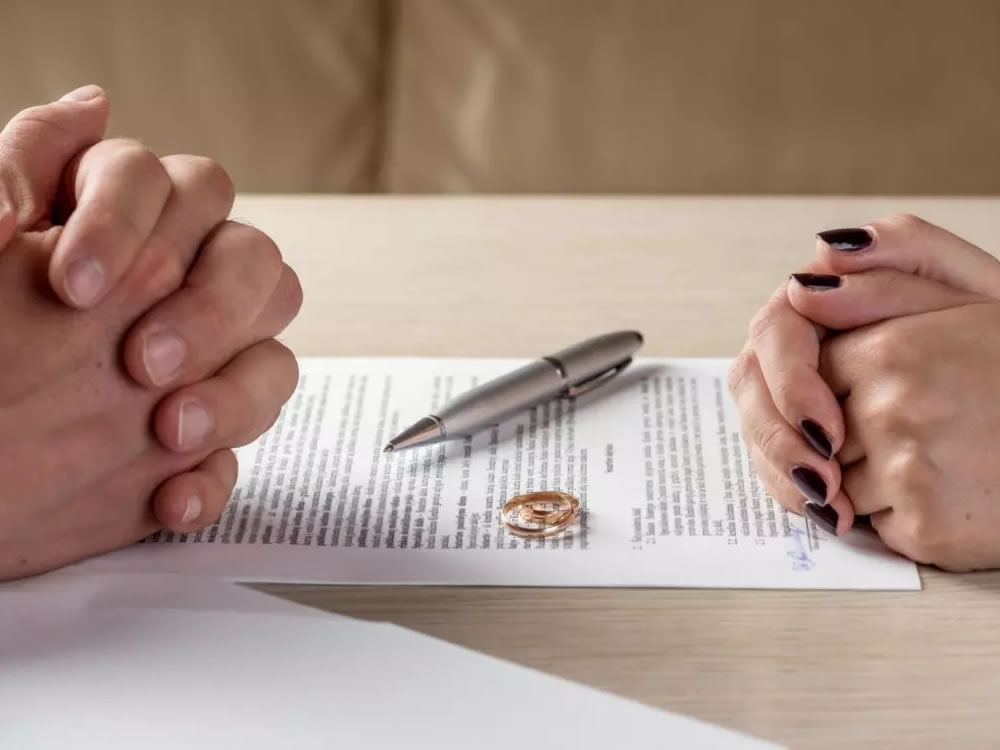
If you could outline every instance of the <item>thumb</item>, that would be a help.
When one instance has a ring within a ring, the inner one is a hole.
[[[836,274],[849,274],[881,267],[912,274],[970,292],[1000,299],[1000,261],[980,248],[939,227],[912,215],[903,214],[882,219],[862,228],[829,230],[818,234],[817,248],[820,261],[827,271]]]
[[[17,114],[0,133],[0,247],[6,245],[15,231],[31,228],[50,215],[66,167],[79,152],[102,139],[109,118],[109,103],[103,90],[93,84],[74,90],[55,102],[27,109]]]
[[[876,269],[842,276],[806,273],[793,274],[787,289],[788,301],[797,312],[814,323],[833,330],[848,330],[898,317],[920,314],[987,301],[991,298],[954,288],[946,284],[892,269]]]

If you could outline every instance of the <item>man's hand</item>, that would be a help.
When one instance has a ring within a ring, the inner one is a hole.
[[[81,308],[93,307],[118,281],[132,263],[170,195],[170,180],[154,155],[138,143],[121,140],[103,145],[104,159],[91,159],[81,191],[65,190],[76,178],[71,164],[78,155],[103,139],[109,116],[109,102],[98,86],[83,86],[53,103],[30,108],[17,114],[0,133],[0,248],[18,231],[41,230],[65,221],[67,227],[50,264],[49,274],[54,292],[69,305]]]
[[[301,288],[272,241],[256,229],[224,221],[232,205],[233,187],[226,173],[209,159],[181,156],[158,159],[134,141],[99,141],[107,118],[107,102],[97,87],[87,87],[73,97],[22,113],[0,136],[0,235],[7,246],[0,251],[0,292],[7,334],[0,334],[0,353],[7,363],[0,378],[0,461],[9,480],[0,496],[0,577],[24,575],[133,541],[162,526],[181,532],[200,528],[218,518],[235,481],[235,458],[229,448],[253,440],[271,425],[298,378],[294,358],[273,339],[299,311]],[[77,258],[73,248],[94,246],[100,265],[113,270],[95,308],[74,312],[66,270]],[[105,482],[104,496],[93,495],[94,481]],[[135,470],[123,473],[131,455]]]
[[[187,156],[158,158],[137,142],[124,139],[102,141],[110,110],[106,96],[97,86],[85,86],[50,104],[31,108],[17,115],[0,134],[0,249],[19,231],[40,231],[65,224],[46,272],[55,295],[71,306],[85,308],[96,304],[124,280],[144,292],[146,309],[152,308],[130,332],[123,348],[126,370],[138,384],[161,389],[189,385],[213,373],[241,350],[277,334],[296,313],[302,298],[297,279],[268,238],[256,230],[224,222],[232,206],[234,190],[226,171],[209,159]],[[178,532],[211,522],[225,504],[218,491],[207,497],[200,515],[166,491],[154,506],[160,524]],[[190,433],[196,424],[211,431],[234,420],[243,407],[222,390],[196,422],[192,405],[183,426]],[[156,432],[167,449],[182,451],[180,394],[167,401],[156,421]],[[219,469],[212,483],[222,486],[230,472],[217,459],[208,465]],[[215,238],[199,253],[203,240],[212,232]],[[196,478],[177,477],[177,484],[183,487]],[[72,268],[85,269],[75,280]]]
[[[853,329],[880,321],[958,306],[980,298],[1000,298],[1000,264],[992,256],[948,232],[910,216],[896,216],[862,229],[824,233],[818,242],[819,260],[781,287],[753,321],[749,342],[731,370],[730,387],[743,418],[743,431],[757,469],[768,490],[787,509],[804,512],[827,530],[842,533],[853,524],[855,509],[840,484],[846,428],[838,399],[818,370],[821,344],[832,331]]]
[[[217,515],[231,490],[237,468],[229,447],[251,440],[269,426],[296,385],[297,369],[293,354],[268,336],[287,322],[297,309],[297,300],[285,290],[283,299],[274,294],[282,283],[281,262],[273,255],[269,263],[249,262],[240,268],[241,285],[254,293],[211,309],[223,331],[238,313],[246,316],[244,323],[234,323],[228,337],[235,356],[224,356],[221,363],[195,358],[190,371],[195,382],[171,394],[157,406],[163,391],[135,386],[118,367],[122,339],[129,324],[143,313],[169,271],[143,274],[138,270],[123,281],[98,308],[84,312],[70,310],[45,293],[47,267],[62,230],[54,228],[45,232],[17,235],[0,256],[0,299],[4,300],[5,325],[0,333],[0,359],[10,364],[0,372],[0,476],[5,477],[0,499],[0,579],[30,574],[139,540],[159,527],[148,498],[181,513],[186,531]],[[218,300],[211,264],[231,260],[233,247],[220,229],[205,243],[191,282],[150,319],[173,322],[186,307]],[[159,445],[149,430],[155,409],[155,428],[164,442],[175,443],[173,453]],[[248,257],[273,252],[269,246],[251,244]],[[254,230],[228,224],[229,232],[248,233]],[[264,339],[241,351],[244,342]]]

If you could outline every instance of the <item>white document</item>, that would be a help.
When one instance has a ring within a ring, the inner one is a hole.
[[[641,360],[613,381],[582,398],[549,402],[471,438],[383,455],[382,448],[390,437],[452,396],[522,364],[508,359],[301,359],[301,384],[274,427],[258,441],[240,450],[239,484],[219,524],[193,535],[160,534],[145,543],[83,565],[84,569],[198,573],[250,581],[569,586],[655,586],[872,589],[920,589],[916,565],[888,551],[871,532],[857,531],[833,538],[773,503],[757,481],[739,435],[738,416],[727,392],[725,360]],[[514,495],[538,489],[562,490],[578,497],[583,509],[579,523],[562,538],[526,541],[506,531],[499,510]]]
[[[371,748],[479,748],[486,750],[568,747],[601,750],[616,747],[654,747],[761,749],[775,746],[691,719],[661,711],[451,645],[402,628],[319,613],[220,582],[172,579],[161,576],[63,576],[0,586],[0,747],[21,750],[77,749],[82,750],[173,750],[178,747],[245,750]]]

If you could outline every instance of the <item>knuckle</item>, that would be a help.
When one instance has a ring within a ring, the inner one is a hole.
[[[115,158],[129,169],[139,173],[144,177],[156,182],[165,187],[169,188],[170,180],[165,168],[158,157],[147,147],[139,141],[128,139],[115,139],[112,143],[115,149]]]
[[[873,392],[858,395],[857,408],[859,414],[870,426],[873,432],[885,438],[915,440],[927,436],[928,430],[954,419],[958,409],[951,400],[929,391],[920,381],[913,378],[891,377],[884,378]]]
[[[291,314],[293,318],[300,312],[304,299],[304,293],[300,279],[295,271],[288,264],[284,264],[285,273],[289,279],[288,303]]]
[[[928,511],[933,505],[934,489],[937,484],[937,470],[924,449],[916,441],[910,440],[898,447],[886,461],[882,469],[883,483],[900,503],[911,509],[921,513]]]
[[[25,220],[27,224],[33,224],[43,217],[45,212],[44,208],[36,198],[28,179],[23,173],[16,169],[11,168],[8,163],[0,163],[0,187],[19,214],[21,219]]]
[[[273,259],[276,264],[282,261],[282,256],[280,250],[272,238],[257,228],[238,221],[228,220],[222,227],[217,238],[217,242],[230,242],[241,246],[246,250],[250,250],[258,253],[263,257]]]
[[[248,228],[254,235],[253,249],[260,263],[268,268],[277,279],[283,270],[284,266],[284,261],[282,253],[279,247],[271,237],[257,229],[249,227]]]
[[[258,373],[252,378],[245,369],[242,375],[236,375],[235,371],[225,375],[228,394],[226,400],[232,413],[226,433],[230,442],[250,442],[271,427],[279,416],[283,406],[294,394],[299,378],[298,364],[294,355],[289,349],[273,338],[256,345],[256,355],[252,367]]]
[[[284,359],[282,363],[284,372],[285,384],[283,391],[282,403],[286,402],[293,394],[298,384],[300,376],[298,361],[293,352],[282,344],[277,342],[281,348],[280,356]]]
[[[894,337],[888,334],[886,327],[877,327],[865,333],[863,340],[863,346],[866,362],[873,367],[882,367],[892,362],[895,344]]]
[[[138,241],[145,238],[146,233],[140,222],[140,218],[134,210],[125,210],[109,205],[107,201],[102,201],[89,207],[87,214],[88,232],[97,237],[113,237],[126,238],[132,241]],[[104,244],[107,259],[120,260],[123,256],[114,250],[118,250],[117,243],[113,245]]]
[[[217,414],[217,426],[216,437],[222,439],[220,443],[229,446],[234,436],[244,432],[247,424],[252,423],[263,407],[244,378],[236,377],[224,371],[217,380],[222,389],[218,389],[212,394],[213,407]]]
[[[38,130],[37,136],[57,145],[61,148],[76,142],[76,137],[63,118],[58,117],[58,110],[49,105],[38,105],[21,110],[10,120],[4,132],[15,137],[22,134],[29,135],[25,131]]]
[[[878,395],[867,397],[860,409],[864,421],[868,423],[873,433],[883,437],[891,437],[895,439],[911,434],[916,425],[914,411],[902,396],[899,389],[884,387]]]
[[[921,351],[921,341],[912,336],[906,334],[902,326],[889,326],[889,332],[886,340],[883,345],[886,356],[885,366],[893,368],[896,372],[907,372],[926,364],[926,353]]]
[[[853,332],[842,333],[826,340],[822,344],[819,351],[818,366],[818,375],[829,382],[835,372],[842,367],[844,363],[859,358],[858,348],[859,334],[858,330]]]
[[[303,292],[299,278],[289,266],[283,264],[282,276],[266,307],[257,322],[266,327],[269,335],[275,335],[286,327],[296,316],[300,310],[303,300]]]
[[[896,213],[879,222],[902,233],[907,234],[919,233],[926,229],[929,225],[925,220],[911,213]]]
[[[129,190],[141,195],[142,200],[136,199],[128,205],[121,205],[109,195],[103,195],[92,203],[87,210],[87,231],[97,236],[125,236],[136,242],[148,240],[149,228],[143,215],[148,211],[148,199],[152,195],[151,190],[163,197],[169,194],[171,185],[168,175],[154,154],[136,141],[118,141],[112,149],[107,168],[119,173],[119,177],[128,180]],[[107,256],[121,262],[120,254],[111,252],[115,246],[107,246]]]
[[[800,392],[803,383],[807,382],[802,378],[796,377],[794,371],[782,371],[778,377],[773,378],[773,383],[769,383],[769,389],[773,400],[780,413],[787,415],[800,411],[795,405],[801,401]]]
[[[165,157],[162,161],[170,172],[175,172],[175,178],[196,186],[213,196],[218,196],[224,201],[231,204],[235,197],[235,186],[230,176],[220,163],[208,157],[193,155],[176,155]]]
[[[284,267],[282,253],[273,239],[263,232],[251,226],[235,221],[227,221],[215,232],[204,248],[204,253],[238,254],[240,259],[239,263],[241,270],[248,274],[247,278],[268,278],[268,292],[273,289],[273,284],[279,279]]]
[[[0,181],[16,207],[20,217],[26,224],[31,225],[44,217],[49,208],[34,188],[28,173],[30,165],[19,165],[30,160],[32,143],[45,143],[48,149],[65,153],[68,159],[70,149],[76,150],[77,138],[54,113],[50,105],[41,105],[22,110],[14,116],[3,130],[6,142],[2,150],[4,158],[0,164]]]
[[[776,456],[781,455],[781,448],[787,437],[785,427],[777,421],[768,420],[752,428],[752,437],[760,452],[766,456]]]
[[[282,252],[276,243],[270,236],[255,228],[244,225],[249,233],[252,241],[252,247],[262,263],[266,263],[271,269],[279,273],[283,269],[284,263]]]
[[[234,405],[241,404],[242,408],[234,414],[226,432],[225,444],[232,447],[237,447],[251,442],[272,427],[276,422],[280,413],[280,404],[276,407],[267,404],[263,404],[245,384],[240,383],[233,386],[232,401]]]
[[[776,321],[772,306],[769,304],[761,308],[752,318],[748,330],[750,339],[753,341],[762,338],[770,333],[774,327]]]
[[[901,519],[900,544],[904,553],[913,560],[923,564],[944,566],[957,564],[961,550],[944,524],[940,523],[934,514],[923,510],[916,510],[908,513]]]
[[[729,391],[731,395],[736,396],[745,389],[754,371],[753,351],[744,349],[735,359],[732,363],[729,369],[727,382]]]
[[[237,326],[233,316],[233,308],[217,295],[205,293],[192,294],[188,302],[190,306],[184,318],[186,326],[190,332],[190,336],[196,348],[209,347],[214,350],[221,350],[226,343],[233,340]]]
[[[140,300],[157,301],[180,289],[186,270],[183,260],[168,242],[158,237],[153,237],[147,244],[134,263],[129,273],[129,286]]]
[[[786,509],[800,514],[804,500],[801,493],[790,489],[786,480],[780,476],[768,460],[758,451],[758,450],[750,449],[750,461],[757,476],[768,495]]]
[[[268,367],[270,385],[266,390],[264,397],[258,399],[273,408],[278,408],[289,399],[294,392],[299,380],[299,367],[297,359],[292,351],[286,346],[277,340],[272,338],[257,344],[258,350],[263,356],[256,361],[256,366],[261,368]]]
[[[879,326],[865,332],[863,345],[866,364],[881,374],[906,372],[920,365],[922,356],[913,337],[906,335],[902,326],[889,324]]]
[[[35,122],[47,125],[51,123],[51,119],[47,116],[51,110],[45,105],[37,105],[31,107],[25,108],[17,112],[9,121],[5,129],[9,131],[20,127],[27,123]]]

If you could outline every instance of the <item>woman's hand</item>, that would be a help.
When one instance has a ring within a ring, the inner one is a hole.
[[[955,307],[1000,296],[1000,262],[966,241],[910,215],[882,220],[862,229],[836,230],[819,235],[817,262],[782,286],[753,320],[749,342],[731,370],[730,387],[743,419],[743,433],[766,489],[787,509],[805,513],[829,532],[842,533],[853,524],[855,508],[841,487],[841,464],[845,464],[845,423],[838,399],[819,371],[820,349],[829,329],[843,331],[891,319]]]
[[[820,373],[842,402],[847,434],[838,456],[843,468],[841,487],[858,514],[870,515],[872,526],[888,546],[914,560],[955,571],[1000,567],[1000,462],[995,449],[1000,417],[1000,301],[966,293],[964,303],[953,289],[897,272],[870,272],[845,277],[860,294],[904,294],[910,299],[923,299],[929,307],[944,307],[934,312],[897,318],[831,338],[822,348]],[[821,323],[834,323],[849,306],[849,293],[841,300],[829,302],[803,297],[794,301],[798,310]]]

